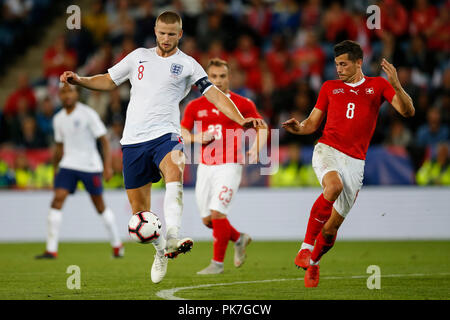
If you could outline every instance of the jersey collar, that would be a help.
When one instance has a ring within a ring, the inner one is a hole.
[[[345,84],[352,87],[356,87],[360,85],[365,82],[366,78],[365,80],[365,75],[361,80],[356,83],[348,83],[344,82],[344,84]]]

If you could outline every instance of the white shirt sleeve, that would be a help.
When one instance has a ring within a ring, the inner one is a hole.
[[[119,62],[110,68],[108,70],[108,74],[109,72],[111,78],[116,85],[118,86],[124,82],[129,79],[130,73],[130,57],[134,52],[134,51],[130,53]]]
[[[54,138],[57,143],[62,143],[63,141],[63,133],[62,133],[58,124],[56,120],[57,120],[57,116],[53,117],[53,122]]]
[[[208,77],[205,71],[202,67],[195,59],[191,58],[193,63],[193,69],[192,74],[190,77],[190,86],[194,85],[197,81],[205,77]]]
[[[98,138],[106,134],[107,132],[106,128],[99,116],[97,112],[93,110],[91,110],[89,120],[89,127],[93,134],[95,138]]]

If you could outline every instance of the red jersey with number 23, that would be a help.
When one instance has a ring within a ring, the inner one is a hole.
[[[226,163],[243,163],[242,144],[242,139],[243,127],[236,123],[221,112],[210,102],[203,96],[192,101],[186,106],[180,125],[191,131],[196,124],[196,132],[203,132],[207,131],[214,135],[214,139],[211,143],[202,145],[201,152],[201,163],[209,165],[214,165]],[[234,93],[230,91],[229,96],[236,106],[244,118],[252,117],[255,118],[262,118],[258,112],[254,103],[249,99]]]
[[[322,85],[315,108],[320,110],[327,114],[326,124],[319,142],[326,144],[354,158],[360,159],[364,160],[372,137],[376,126],[379,110],[382,104],[385,100],[391,103],[396,92],[387,80],[381,77],[364,77],[364,81],[358,85],[352,86],[340,80],[331,80],[327,81]]]

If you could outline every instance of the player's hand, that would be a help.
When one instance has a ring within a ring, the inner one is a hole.
[[[207,144],[214,140],[215,138],[213,133],[206,131],[198,133],[197,133],[194,138],[194,141],[201,144]]]
[[[301,126],[299,121],[294,118],[292,118],[282,123],[282,127],[292,134],[297,134],[300,132]]]
[[[263,119],[255,118],[253,118],[249,117],[251,118],[246,118],[241,122],[241,126],[245,128],[245,129],[254,128],[265,127],[265,124]]]
[[[103,177],[105,181],[109,181],[112,177],[113,175],[113,171],[111,167],[109,166],[105,166],[103,172]]]
[[[391,85],[395,88],[397,88],[401,85],[400,84],[397,74],[396,68],[390,63],[385,59],[383,58],[381,63],[381,67],[388,77],[388,80]]]
[[[71,85],[76,85],[80,83],[80,79],[78,75],[75,73],[71,71],[65,71],[60,77],[60,81],[66,83],[73,84]]]

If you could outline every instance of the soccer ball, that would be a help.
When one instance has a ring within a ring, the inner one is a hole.
[[[145,211],[141,211],[131,217],[128,224],[128,231],[131,238],[136,241],[144,244],[151,243],[158,239],[161,233],[161,223],[158,217],[152,212]]]

